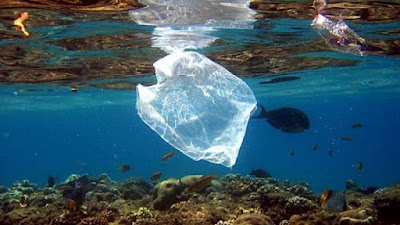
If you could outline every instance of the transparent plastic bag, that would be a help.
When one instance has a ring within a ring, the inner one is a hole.
[[[235,163],[244,137],[251,112],[256,108],[256,98],[247,84],[224,68],[199,53],[176,51],[154,63],[158,84],[148,87],[137,85],[137,100],[136,105],[139,115],[146,124],[157,133],[168,143],[186,155],[194,160],[205,160],[231,168]]]
[[[349,27],[342,21],[334,22],[322,15],[323,14],[318,14],[314,19],[311,25],[324,39],[325,43],[330,47],[336,51],[346,53],[356,54],[360,55],[364,55],[364,51],[363,47],[365,40],[357,34]]]

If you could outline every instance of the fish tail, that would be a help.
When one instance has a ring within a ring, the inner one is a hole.
[[[256,118],[267,118],[268,113],[264,106],[263,106],[259,104],[256,105],[259,106],[261,109],[261,113],[259,115],[253,116],[251,117]]]

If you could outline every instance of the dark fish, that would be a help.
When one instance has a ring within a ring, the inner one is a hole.
[[[54,188],[61,191],[71,191],[73,190],[73,186],[72,186],[69,184],[61,184],[63,185],[59,185]]]
[[[328,153],[329,157],[332,157],[330,158],[334,157],[334,153],[332,149],[329,149]]]
[[[53,176],[49,176],[47,180],[47,187],[53,187],[55,184],[55,178]]]
[[[216,179],[216,175],[214,174],[210,174],[212,175],[203,176],[196,181],[186,189],[189,192],[197,192],[201,190],[210,184],[212,180]]]
[[[318,145],[316,144],[312,146],[311,150],[315,151],[316,150],[318,149]]]
[[[251,173],[248,175],[252,175],[258,178],[268,178],[272,176],[266,171],[262,169],[252,169]]]
[[[337,192],[330,190],[324,190],[320,198],[321,205],[321,209],[322,208],[328,211],[333,211],[338,212],[345,211],[346,209],[346,203],[345,194],[341,192]]]
[[[300,79],[300,77],[294,76],[286,76],[284,77],[274,78],[268,81],[262,81],[258,83],[261,84],[271,84],[275,83],[284,82],[296,80]]]
[[[0,58],[0,62],[8,66],[15,66],[19,64],[17,60],[10,61],[6,60],[4,60]]]
[[[354,128],[360,128],[364,126],[360,123],[354,123],[354,125],[353,123],[351,127]]]
[[[130,165],[124,164],[125,165],[121,165],[118,169],[119,171],[123,173],[129,171],[131,169]]]
[[[290,151],[290,156],[294,156],[295,155],[295,151],[293,150]]]
[[[70,186],[70,188],[66,188],[64,189],[62,194],[64,198],[70,199],[81,204],[85,199],[85,192],[81,184],[77,181],[70,181],[72,182],[68,182],[66,185],[62,185],[65,187]]]
[[[70,87],[70,91],[76,93],[78,92],[78,88],[76,87]]]
[[[172,157],[175,153],[175,151],[172,151],[162,156],[161,160],[164,161],[166,161]]]
[[[361,161],[357,163],[356,166],[356,167],[358,171],[362,171],[363,169],[363,164]]]
[[[264,118],[274,127],[285,132],[294,133],[299,133],[304,131],[310,128],[310,122],[307,116],[301,111],[297,109],[293,108],[283,108],[272,110],[267,112],[265,108],[261,105],[259,105],[261,108],[261,113],[257,116],[253,116],[253,118]]]
[[[155,172],[151,177],[151,180],[154,180],[152,181],[157,180],[161,177],[161,172],[159,171]]]
[[[348,136],[342,136],[341,139],[345,141],[353,141],[353,138],[352,138]]]

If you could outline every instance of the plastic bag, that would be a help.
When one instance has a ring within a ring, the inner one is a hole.
[[[248,7],[249,0],[224,0],[220,1],[210,0],[141,0],[140,2],[148,6],[147,7],[133,10],[129,12],[130,16],[139,24],[143,25],[164,26],[207,26],[239,29],[240,28],[249,28],[253,27],[248,22],[255,22],[254,16],[255,12]]]
[[[210,27],[200,26],[192,26],[179,29],[170,27],[156,27],[153,32],[154,37],[152,39],[152,47],[157,47],[169,53],[171,53],[177,50],[194,49],[205,48],[211,43],[218,39],[209,35],[214,29]]]
[[[311,26],[323,37],[326,44],[331,48],[336,51],[346,53],[356,54],[360,55],[364,55],[364,46],[365,40],[362,38],[341,20],[337,22],[335,22],[322,15],[321,12],[326,6],[326,0],[314,0],[313,5],[316,11],[317,15],[312,22]]]
[[[158,84],[148,87],[137,85],[137,100],[136,105],[139,115],[146,124],[157,133],[168,143],[186,155],[194,160],[205,160],[231,168],[235,163],[244,137],[251,112],[256,108],[256,100],[252,91],[243,81],[224,68],[199,53],[176,51],[154,63]]]

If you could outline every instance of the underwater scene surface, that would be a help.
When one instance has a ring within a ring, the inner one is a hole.
[[[400,224],[400,193],[400,144],[399,140],[400,114],[400,3],[396,1],[374,1],[328,2],[322,7],[323,2],[277,1],[253,1],[247,6],[253,10],[249,21],[227,19],[220,23],[214,19],[193,36],[194,29],[187,24],[180,24],[170,30],[158,25],[141,24],[128,13],[153,9],[134,1],[39,1],[12,1],[0,1],[0,224]],[[257,101],[257,109],[251,114],[235,165],[228,167],[203,160],[195,161],[170,145],[141,120],[136,110],[136,85],[150,86],[157,83],[153,63],[168,55],[171,50],[190,42],[188,50],[198,52],[242,79],[252,91]],[[241,1],[223,1],[222,7],[243,8]],[[25,19],[22,12],[29,12],[29,18]],[[38,216],[33,210],[45,213]]]

